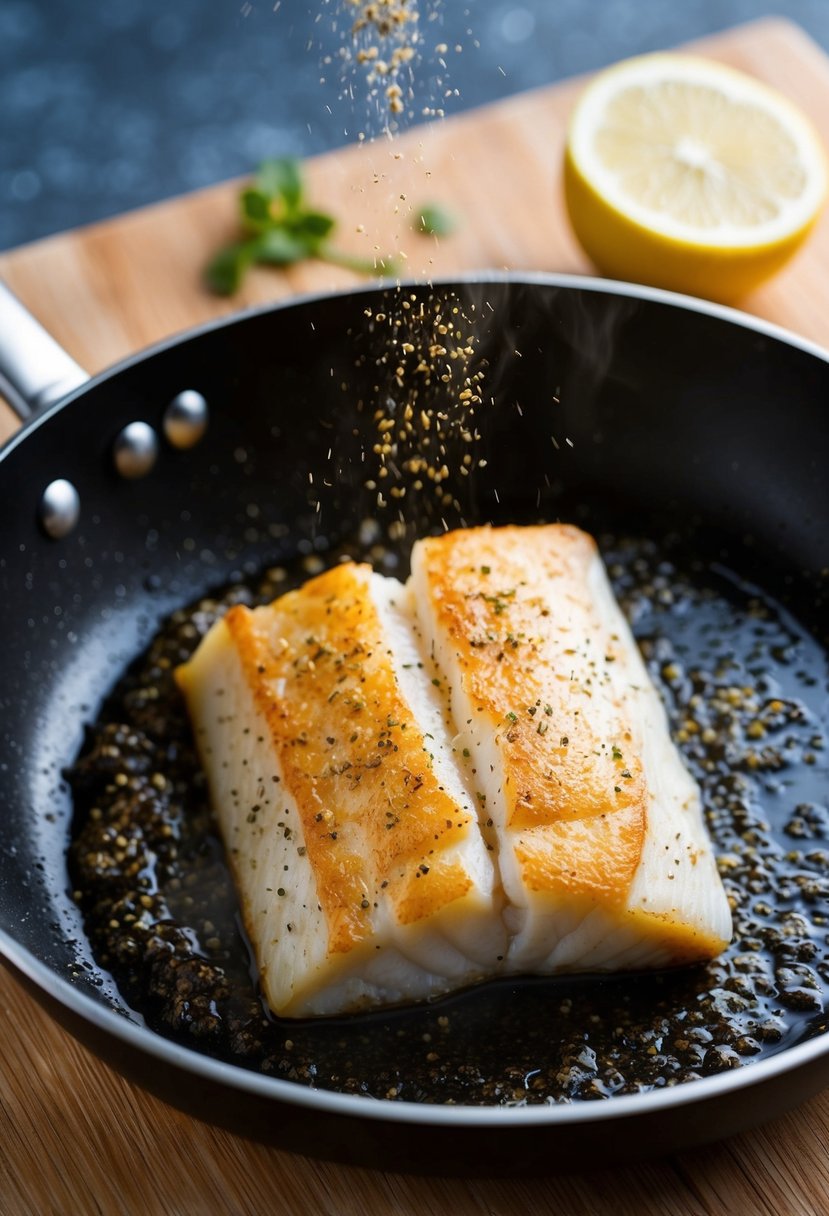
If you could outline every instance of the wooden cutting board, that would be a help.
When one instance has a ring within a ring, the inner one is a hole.
[[[0,1211],[6,1216],[55,1213],[156,1214],[258,1213],[425,1216],[442,1213],[458,1216],[541,1216],[552,1211],[639,1216],[739,1213],[829,1214],[829,1093],[753,1133],[705,1149],[633,1168],[539,1181],[491,1182],[412,1178],[329,1165],[248,1143],[185,1117],[122,1080],[51,1022],[8,974],[0,975],[0,1004],[5,1024],[0,1072]],[[561,199],[560,167],[565,121],[580,82],[566,82],[412,132],[396,142],[357,146],[318,158],[308,165],[312,198],[339,216],[339,246],[361,255],[403,249],[412,274],[442,275],[479,268],[583,272],[591,270],[568,229]],[[228,184],[0,255],[0,275],[82,365],[93,372],[167,335],[236,309],[302,292],[350,285],[353,275],[317,262],[284,273],[257,269],[231,303],[206,293],[199,274],[210,253],[233,234],[236,189]],[[829,60],[798,28],[778,19],[753,23],[699,43],[696,49],[755,74],[785,92],[809,113],[829,146]],[[775,281],[743,302],[746,309],[829,346],[829,214],[793,263]],[[440,242],[413,234],[412,219],[425,203],[443,203],[462,221],[456,234]],[[0,438],[17,424],[0,402]]]

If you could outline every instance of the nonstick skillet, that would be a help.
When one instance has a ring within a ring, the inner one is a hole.
[[[94,962],[70,891],[65,857],[72,809],[64,774],[107,691],[171,610],[234,578],[354,536],[372,507],[360,461],[365,438],[357,407],[380,391],[383,342],[370,320],[396,306],[393,289],[371,288],[261,309],[169,341],[89,381],[5,292],[0,303],[0,370],[11,402],[34,414],[0,453],[0,574],[3,656],[0,702],[0,945],[5,959],[66,1027],[130,1077],[198,1117],[296,1150],[397,1169],[500,1172],[553,1169],[611,1160],[678,1149],[740,1130],[802,1101],[829,1082],[829,1039],[816,1018],[803,1041],[753,1065],[667,1089],[575,1104],[510,1108],[387,1102],[301,1086],[242,1069],[180,1046],[147,1029]],[[424,529],[464,522],[567,518],[598,531],[680,536],[687,550],[712,557],[762,586],[826,644],[827,572],[829,568],[829,355],[805,341],[730,310],[630,286],[561,276],[491,276],[405,291],[457,299],[476,321],[477,353],[486,364],[490,404],[482,430],[487,466],[458,493],[457,507],[413,521]]]

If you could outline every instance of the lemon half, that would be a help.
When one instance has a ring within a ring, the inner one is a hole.
[[[655,54],[627,60],[598,74],[577,101],[569,126],[564,165],[565,200],[575,233],[597,267],[606,275],[732,302],[779,269],[801,244],[817,218],[827,193],[827,163],[820,140],[806,117],[786,98],[749,76],[714,62],[685,55]]]

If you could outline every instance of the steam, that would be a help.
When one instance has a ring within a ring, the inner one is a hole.
[[[590,447],[600,439],[594,434],[595,402],[616,363],[626,324],[639,305],[633,299],[584,288],[534,281],[498,280],[389,288],[359,295],[359,315],[348,330],[347,366],[330,371],[336,394],[325,470],[312,473],[319,525],[332,529],[347,498],[360,519],[372,519],[387,539],[405,548],[421,535],[478,523],[558,517],[558,487],[577,480],[579,467],[590,464]]]

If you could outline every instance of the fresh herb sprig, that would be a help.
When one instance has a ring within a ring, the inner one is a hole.
[[[239,289],[249,268],[255,263],[286,267],[308,259],[315,259],[342,266],[364,275],[386,277],[396,274],[397,270],[392,258],[364,259],[341,252],[329,243],[336,224],[334,217],[308,206],[301,163],[292,157],[267,160],[260,166],[251,183],[242,189],[239,199],[243,237],[224,247],[212,258],[205,271],[206,282],[216,294],[231,295]]]

